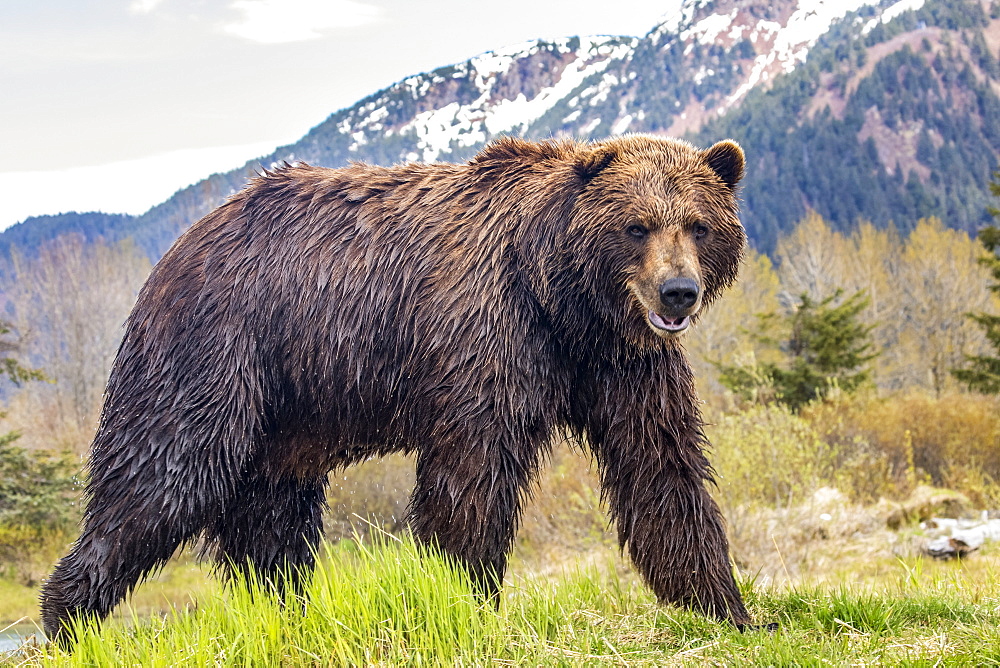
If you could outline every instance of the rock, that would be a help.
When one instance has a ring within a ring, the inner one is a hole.
[[[926,531],[938,535],[928,540],[923,551],[933,557],[942,559],[963,557],[979,548],[987,541],[1000,540],[1000,519],[974,520],[967,520],[935,517],[922,524]]]

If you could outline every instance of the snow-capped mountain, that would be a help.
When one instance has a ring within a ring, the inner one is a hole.
[[[385,126],[391,102],[386,98],[368,102],[359,111],[363,117],[354,122],[350,117],[337,126],[341,132],[350,134],[354,141],[348,150],[354,150],[372,134],[379,138],[396,134],[414,137],[417,150],[408,153],[404,159],[431,161],[452,150],[480,146],[493,135],[522,131],[540,120],[557,105],[566,102],[574,92],[577,99],[585,94],[598,95],[620,80],[607,69],[620,70],[622,62],[631,52],[638,40],[598,37],[564,39],[550,43],[534,42],[488,53],[431,74],[410,77],[389,91],[389,97],[401,89],[410,93],[417,100],[435,99],[436,105],[393,127]],[[596,80],[597,84],[581,91],[584,82]],[[570,100],[570,106],[575,106],[577,100]]]
[[[302,153],[285,157],[310,161],[310,153],[328,151],[331,140],[351,154],[365,155],[372,142],[394,141],[411,148],[394,159],[428,161],[461,158],[496,134],[515,133],[538,137],[567,134],[579,137],[597,137],[634,130],[682,134],[700,126],[707,105],[717,114],[724,114],[756,87],[768,85],[778,75],[791,72],[835,22],[865,7],[871,11],[854,19],[869,29],[877,22],[888,23],[905,9],[918,10],[925,0],[904,0],[890,4],[876,0],[795,0],[780,2],[745,0],[684,0],[676,11],[667,16],[643,38],[577,37],[515,45],[428,73],[411,76],[329,119],[344,140],[338,141],[322,126],[313,131],[322,136]],[[647,107],[650,96],[663,97],[673,92],[673,107],[652,115]],[[650,89],[650,81],[659,78],[650,69],[664,69],[670,78]]]
[[[904,226],[932,214],[969,231],[987,221],[988,183],[1000,150],[1000,0],[680,0],[672,0],[663,19],[642,37],[571,37],[512,46],[404,79],[327,118],[298,141],[232,172],[212,176],[139,217],[45,217],[29,220],[0,234],[0,245],[32,245],[70,228],[113,238],[132,235],[156,257],[181,231],[241,186],[254,170],[291,160],[336,167],[354,159],[378,163],[466,159],[497,134],[512,133],[534,138],[566,136],[589,139],[626,132],[646,132],[682,136],[703,145],[727,136],[740,140],[748,154],[748,174],[744,188],[744,220],[755,243],[766,251],[781,230],[788,229],[812,208],[838,227],[852,226],[859,218]]]

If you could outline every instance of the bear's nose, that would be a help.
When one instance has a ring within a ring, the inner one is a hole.
[[[661,302],[672,313],[684,312],[694,306],[698,299],[700,290],[697,282],[690,278],[682,277],[669,279],[661,284],[659,289]]]

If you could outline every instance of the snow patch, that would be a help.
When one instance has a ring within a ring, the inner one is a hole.
[[[733,22],[736,17],[738,10],[734,8],[730,14],[715,14],[703,19],[690,28],[684,31],[680,35],[681,39],[686,40],[694,35],[701,44],[713,44],[722,33],[733,26]]]
[[[349,150],[356,151],[359,146],[367,144],[368,142],[364,132],[359,130],[351,134],[352,139],[355,141],[350,145]]]
[[[615,122],[611,129],[611,134],[618,135],[625,133],[634,118],[630,113]]]
[[[925,0],[900,0],[886,9],[879,17],[869,20],[862,30],[862,34],[866,35],[880,23],[885,24],[890,22],[906,11],[916,11],[923,7]]]
[[[759,83],[767,80],[776,72],[791,72],[800,63],[805,61],[810,50],[819,38],[829,30],[833,23],[844,18],[847,14],[869,5],[877,5],[880,0],[799,0],[797,7],[784,26],[772,21],[759,21],[750,32],[750,39],[757,45],[762,39],[773,38],[773,45],[770,51],[757,56],[746,79],[726,100],[719,108],[719,113],[723,113]],[[903,0],[903,2],[923,2],[923,0]]]
[[[514,99],[495,99],[494,88],[498,78],[505,73],[517,62],[538,53],[545,46],[539,42],[531,42],[480,55],[469,61],[474,73],[474,82],[480,92],[479,97],[468,105],[461,105],[456,102],[417,114],[411,121],[400,128],[400,132],[415,131],[423,161],[433,161],[443,152],[456,147],[468,147],[485,141],[489,135],[522,130],[576,91],[586,79],[602,72],[613,62],[620,61],[629,54],[638,40],[620,42],[617,38],[597,37],[580,37],[578,48],[573,52],[569,47],[570,39],[562,39],[551,42],[562,53],[576,56],[565,67],[557,81],[530,99],[520,92]],[[594,91],[595,98],[605,99],[612,86],[620,82],[617,77],[606,73]],[[413,91],[423,90],[419,82],[406,80],[407,86]],[[575,117],[571,113],[566,122]]]
[[[805,60],[808,51],[822,35],[826,33],[834,22],[841,19],[849,13],[869,5],[877,5],[880,0],[800,0],[797,10],[790,16],[787,24],[777,35],[774,49],[786,72],[793,70],[796,64]]]
[[[750,36],[751,41],[755,43],[764,36],[769,36],[774,34],[781,30],[782,25],[774,21],[760,20],[751,31]]]
[[[700,85],[705,79],[714,75],[715,75],[715,70],[702,65],[693,77],[693,80],[696,85]]]
[[[412,95],[416,98],[422,97],[427,94],[431,86],[431,82],[428,78],[421,75],[416,75],[403,80],[403,85],[407,87]]]
[[[805,61],[810,50],[821,36],[828,32],[833,23],[866,6],[879,5],[881,0],[798,0],[785,25],[769,20],[759,20],[754,24],[741,25],[737,21],[739,6],[724,13],[714,13],[695,22],[694,17],[712,4],[712,0],[681,0],[676,9],[650,33],[650,38],[662,42],[679,39],[685,42],[684,54],[690,54],[696,43],[707,44],[718,43],[720,36],[726,35],[734,43],[746,37],[757,47],[758,53],[745,80],[718,109],[719,113],[726,111],[752,88],[781,72],[790,73],[799,64]],[[924,0],[901,0],[883,13],[889,20],[903,11],[923,5]],[[693,80],[696,85],[714,73],[703,67],[695,73]],[[765,53],[759,53],[766,43],[771,47]]]
[[[680,32],[681,27],[690,25],[697,10],[711,2],[711,0],[680,0],[673,11],[666,12],[659,25],[651,32],[651,36],[658,39],[666,35],[676,34]]]
[[[613,87],[619,83],[618,77],[610,74],[605,74],[595,89],[587,89],[595,91],[590,101],[590,106],[595,106],[605,101],[608,97]]]

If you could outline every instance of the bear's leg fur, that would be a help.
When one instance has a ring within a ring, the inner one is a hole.
[[[145,576],[163,565],[180,545],[197,537],[229,502],[259,434],[256,394],[232,377],[204,378],[192,373],[184,378],[186,384],[165,396],[183,396],[191,409],[183,415],[165,415],[157,392],[134,393],[145,382],[145,359],[124,345],[108,388],[108,396],[93,447],[86,493],[86,509],[81,536],[45,583],[41,593],[41,613],[45,634],[66,643],[64,626],[77,618],[103,619]],[[214,447],[223,440],[229,447]]]
[[[65,643],[68,639],[63,626],[78,618],[103,619],[148,574],[163,565],[183,542],[194,537],[202,528],[204,513],[194,501],[186,508],[177,508],[176,499],[186,497],[186,492],[179,491],[166,481],[155,485],[134,487],[128,481],[121,484],[126,490],[110,499],[91,487],[88,509],[81,535],[67,556],[62,559],[43,587],[41,599],[41,610],[46,636]]]
[[[595,402],[586,430],[599,466],[603,494],[617,527],[621,547],[627,546],[630,558],[661,602],[685,605],[742,627],[751,623],[734,578],[723,518],[705,486],[713,482],[712,470],[702,448],[707,446],[688,367],[680,352],[671,351],[666,365],[649,362],[636,364],[635,373],[626,373],[606,379],[607,388]]]
[[[489,598],[497,597],[506,570],[507,556],[513,542],[520,516],[522,501],[537,470],[539,455],[539,439],[526,434],[513,445],[511,439],[482,440],[488,430],[484,429],[475,434],[471,430],[456,438],[456,442],[445,445],[439,442],[423,450],[417,459],[416,482],[410,506],[410,523],[415,536],[426,544],[436,547],[465,566],[479,589]]]
[[[294,588],[298,587],[301,579],[314,565],[315,552],[322,534],[322,512],[325,505],[326,477],[301,479],[291,475],[269,476],[259,471],[245,473],[229,505],[206,531],[207,542],[216,542],[216,558],[222,567],[230,572],[246,572],[250,567],[262,581],[269,582],[281,593],[288,583]],[[290,583],[285,582],[286,575],[292,579]]]

